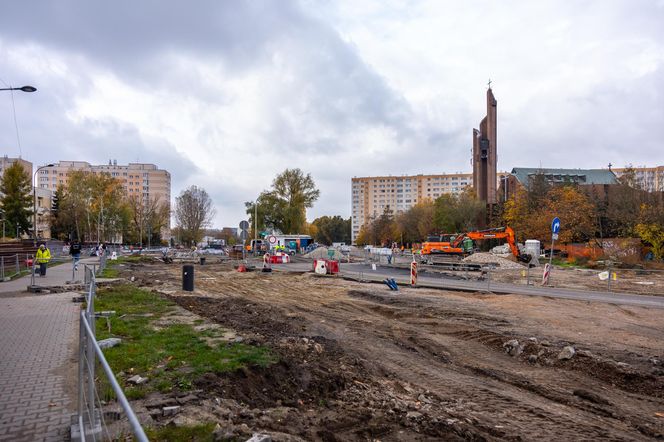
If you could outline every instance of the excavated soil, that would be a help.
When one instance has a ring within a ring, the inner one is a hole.
[[[196,292],[179,292],[180,266],[160,264],[137,264],[130,269],[135,282],[165,293],[182,307],[244,337],[245,342],[269,346],[280,361],[267,368],[252,367],[229,374],[208,373],[195,381],[195,399],[185,403],[178,419],[156,419],[161,423],[218,422],[218,439],[243,437],[257,431],[271,434],[274,440],[369,440],[402,441],[409,440],[644,440],[664,438],[664,311],[557,299],[510,295],[464,294],[440,290],[406,289],[391,293],[387,287],[307,274],[261,273],[237,273],[228,266],[196,266]],[[557,358],[565,346],[575,347],[575,355],[569,360]]]

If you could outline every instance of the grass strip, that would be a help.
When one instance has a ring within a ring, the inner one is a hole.
[[[267,348],[239,343],[220,342],[211,346],[205,338],[211,334],[223,335],[223,330],[211,331],[198,331],[188,324],[176,323],[155,328],[155,322],[175,309],[175,304],[166,298],[130,285],[118,285],[98,290],[95,305],[95,311],[115,310],[116,314],[110,318],[111,334],[107,329],[106,320],[97,320],[97,338],[118,337],[124,339],[120,345],[104,350],[106,358],[116,374],[123,372],[126,376],[117,376],[129,399],[141,398],[153,391],[167,392],[191,390],[196,378],[206,372],[222,373],[254,365],[264,367],[274,363],[276,359]],[[126,383],[125,379],[135,374],[150,379],[145,384],[133,385]],[[107,384],[102,391],[107,398],[114,396]]]

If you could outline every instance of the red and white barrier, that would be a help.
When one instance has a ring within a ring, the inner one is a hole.
[[[546,263],[544,266],[542,281],[542,285],[547,285],[550,273],[550,267],[549,263]]]
[[[414,286],[417,282],[417,262],[413,260],[411,263],[410,270],[410,284]]]

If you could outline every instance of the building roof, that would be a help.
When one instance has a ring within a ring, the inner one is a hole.
[[[597,184],[601,185],[608,184],[617,184],[616,176],[611,170],[605,169],[557,169],[535,168],[513,168],[511,172],[521,184],[527,185],[530,177],[539,174],[544,174],[549,182],[558,183],[572,182],[584,185]]]

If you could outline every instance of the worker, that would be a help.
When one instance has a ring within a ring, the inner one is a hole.
[[[46,277],[46,271],[47,265],[51,258],[50,250],[43,245],[45,244],[41,244],[36,254],[36,261],[39,265],[39,269],[40,277]]]

